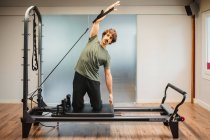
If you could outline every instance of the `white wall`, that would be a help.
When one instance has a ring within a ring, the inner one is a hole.
[[[21,52],[23,41],[23,36],[21,35],[23,32],[23,28],[22,17],[20,16],[0,16],[0,68],[0,102],[19,102],[21,98],[22,94],[22,81],[21,83],[22,75],[22,67],[21,69],[22,60],[21,55],[22,57],[22,50]]]
[[[147,49],[143,51],[138,50],[137,55],[140,59],[137,65],[141,66],[144,70],[137,71],[138,78],[137,83],[138,88],[137,93],[138,101],[142,100],[147,101],[156,101],[162,98],[165,84],[169,82],[173,83],[184,90],[190,93],[190,77],[181,77],[185,74],[188,75],[190,65],[189,67],[188,61],[191,65],[191,61],[188,54],[191,54],[191,50],[189,46],[191,42],[191,38],[187,25],[190,27],[189,19],[186,15],[185,10],[183,6],[137,6],[133,7],[120,7],[117,13],[120,14],[135,14],[139,15],[139,29],[146,27],[149,29],[153,29],[157,31],[153,36],[148,36],[144,43],[138,45],[136,48]],[[21,49],[23,45],[22,41],[23,25],[22,21],[26,8],[20,7],[17,8],[13,7],[0,7],[0,20],[5,22],[1,23],[0,24],[1,33],[0,31],[0,54],[1,58],[0,63],[4,69],[1,69],[0,89],[1,89],[0,95],[1,99],[0,102],[18,102],[22,97],[22,82],[19,80],[22,79],[22,68],[20,64],[22,63],[22,54]],[[49,8],[45,7],[40,7],[41,13],[45,15],[53,15],[76,14],[97,14],[103,7],[91,7],[81,8],[76,7],[72,8],[64,7],[53,7]],[[157,75],[157,70],[163,74],[165,69],[162,67],[156,67],[156,69],[151,70],[147,63],[148,61],[152,62],[150,57],[151,53],[147,54],[149,48],[147,43],[152,43],[150,37],[157,40],[156,44],[151,44],[154,50],[153,54],[161,55],[156,62],[156,66],[162,65],[166,65],[170,72],[163,75]],[[173,39],[173,46],[169,45],[171,41],[167,41],[168,36],[173,37],[170,30],[181,36],[179,36],[176,42]],[[144,39],[143,36],[147,37],[147,34],[153,32],[145,29],[143,33],[142,30],[138,30],[139,40]],[[165,60],[171,55],[175,56],[172,59],[178,68],[174,70],[170,66],[172,64]],[[173,47],[179,47],[174,50],[182,54],[175,59],[176,56],[170,51],[173,50]],[[162,33],[166,32],[165,37],[167,39],[160,38],[157,32]],[[170,23],[167,29],[159,29],[159,24],[162,26],[167,24]],[[153,90],[147,91],[152,88],[149,80],[154,82],[152,85],[157,85]],[[33,77],[30,83],[32,86],[36,86],[33,82],[37,80]],[[185,26],[188,32],[187,32],[182,35],[180,31],[185,30]],[[151,74],[156,74],[150,77],[151,79],[146,78]],[[169,27],[176,27],[177,30],[173,29],[173,30]],[[165,47],[170,46],[169,50]],[[163,22],[167,19],[167,23]],[[159,50],[164,50],[163,53]],[[183,23],[179,21],[184,20]],[[6,33],[8,37],[5,37]],[[182,62],[183,58],[185,62]],[[162,17],[167,17],[166,19]],[[159,20],[160,17],[162,21]],[[169,21],[171,20],[175,23]],[[170,74],[171,71],[173,75]],[[11,47],[16,46],[18,47]],[[154,79],[159,78],[161,79]]]
[[[191,83],[191,48],[192,44],[191,42],[192,38],[192,34],[191,17],[187,17],[186,15],[139,15],[137,20],[138,22],[138,43],[137,54],[138,52],[137,67],[138,74],[137,83],[137,102],[160,102],[162,98],[164,93],[164,89],[168,83],[174,84],[176,86],[182,89],[188,93],[188,99],[190,99],[191,89],[190,87]],[[172,102],[179,101],[179,94],[175,93],[170,93],[169,96],[168,101]]]
[[[0,102],[5,103],[13,103],[20,102],[22,98],[23,84],[22,80],[23,78],[23,66],[22,68],[23,60],[23,50],[22,52],[23,46],[23,16],[19,16],[13,15],[15,16],[0,16],[0,48],[0,67],[1,65],[0,72]],[[30,89],[35,89],[35,88],[37,84],[37,79],[36,72],[31,71],[31,59],[32,49],[30,49],[29,52],[29,80],[28,84]],[[32,38],[33,37],[29,36],[29,44],[33,45],[32,44]],[[31,26],[29,31],[30,33],[32,32],[32,28]]]
[[[210,10],[210,1],[208,0],[201,0],[200,7],[200,11],[198,16],[196,16],[196,72],[195,70],[196,74],[195,81],[196,82],[195,87],[195,102],[196,102],[205,108],[209,110],[210,110],[210,81],[204,78],[203,79],[202,72],[202,38],[202,15],[206,12],[204,11]]]

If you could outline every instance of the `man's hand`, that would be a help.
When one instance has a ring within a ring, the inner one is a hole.
[[[120,1],[118,1],[108,7],[105,11],[105,12],[114,7],[115,12],[117,10],[116,7],[120,5]]]
[[[94,24],[96,22],[96,23],[100,23],[101,21],[104,20],[105,17],[106,17],[106,14],[108,14],[108,13],[106,13],[107,11],[109,11],[110,9],[114,8],[114,11],[116,11],[117,9],[116,9],[116,6],[119,6],[120,5],[120,1],[115,2],[116,2],[108,7],[107,7],[105,11],[103,11],[103,13],[100,13],[97,18],[93,21]],[[106,14],[104,14],[105,12]],[[110,11],[111,12],[111,11]],[[101,16],[101,17],[100,17]],[[100,18],[99,18],[100,17]]]
[[[109,102],[111,106],[113,103],[113,94],[111,92],[109,95]]]

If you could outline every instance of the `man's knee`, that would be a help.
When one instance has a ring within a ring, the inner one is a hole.
[[[93,109],[93,111],[101,111],[102,107],[102,102],[100,102],[100,103],[92,105]]]
[[[72,105],[74,113],[75,112],[81,112],[82,108],[83,110],[84,104],[78,105],[77,106],[74,102]]]
[[[81,108],[73,107],[73,112],[81,112],[83,108]]]

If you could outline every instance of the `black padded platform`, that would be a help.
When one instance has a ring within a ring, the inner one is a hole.
[[[102,110],[97,112],[92,110],[92,108],[90,104],[85,104],[83,110],[82,108],[81,112],[73,112],[73,110],[70,111],[65,113],[66,114],[62,114],[56,115],[57,114],[52,114],[53,117],[114,117],[114,111],[113,106],[110,106],[110,104],[103,104],[102,106]]]

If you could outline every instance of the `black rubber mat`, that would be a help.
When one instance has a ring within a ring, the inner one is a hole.
[[[73,112],[73,110],[70,111],[65,113],[66,114],[60,114],[58,115],[54,114],[51,116],[58,117],[114,117],[114,111],[113,106],[112,106],[109,104],[103,104],[102,107],[101,111],[93,111],[93,110],[90,104],[85,104],[83,109],[79,112]]]

